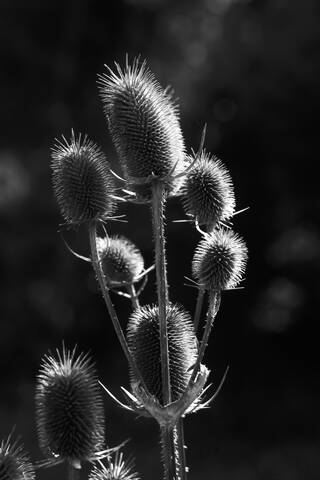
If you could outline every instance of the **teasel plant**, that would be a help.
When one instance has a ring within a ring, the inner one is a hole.
[[[106,65],[106,70],[98,79],[99,90],[110,135],[119,159],[122,174],[118,175],[110,169],[109,164],[99,147],[85,136],[72,134],[70,140],[56,140],[52,153],[53,186],[62,215],[69,226],[84,225],[88,232],[91,256],[75,255],[91,263],[115,331],[129,366],[130,391],[122,387],[126,400],[121,402],[101,383],[106,392],[123,408],[140,416],[151,417],[158,423],[160,431],[161,453],[165,480],[186,480],[188,471],[185,452],[184,421],[186,416],[210,405],[219,391],[225,376],[214,393],[209,398],[207,380],[210,373],[203,361],[213,322],[220,308],[221,292],[236,288],[243,277],[247,256],[247,251],[244,241],[230,229],[232,219],[235,214],[235,203],[231,177],[221,161],[204,150],[206,128],[204,128],[198,150],[187,155],[180,124],[178,109],[171,92],[161,86],[145,63],[136,58],[130,66],[128,59],[123,69],[116,63],[114,70]],[[167,273],[165,224],[166,203],[173,196],[180,197],[189,221],[194,224],[201,236],[192,261],[193,282],[199,291],[194,318],[181,306],[170,301]],[[122,201],[145,204],[150,210],[153,235],[155,265],[145,269],[142,255],[137,247],[127,238],[108,235],[108,221],[120,218],[115,215],[117,204]],[[99,458],[89,479],[95,480],[108,479],[135,480],[137,477],[119,456],[114,461],[107,457],[107,465]],[[110,295],[115,292],[131,299],[132,311],[124,333]],[[156,305],[141,305],[139,297],[153,267],[156,273]],[[197,333],[206,292],[209,300],[203,335]],[[82,459],[68,453],[67,457],[72,466]],[[45,363],[42,374],[45,379],[47,367]],[[40,438],[47,438],[40,428]],[[143,285],[137,290],[136,286],[141,280]],[[38,418],[44,418],[40,408]],[[122,194],[116,185],[120,182]]]

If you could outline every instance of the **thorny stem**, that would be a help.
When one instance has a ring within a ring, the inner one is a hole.
[[[78,480],[80,478],[79,471],[79,470],[74,467],[71,463],[68,463],[68,469],[67,476],[67,480]]]
[[[221,298],[221,291],[216,291],[211,293],[209,306],[206,319],[206,323],[204,333],[202,338],[198,355],[197,359],[195,364],[190,378],[189,385],[193,383],[196,377],[206,349],[214,320],[218,312],[220,306]]]
[[[164,480],[180,480],[179,477],[176,477],[175,458],[175,450],[173,440],[173,431],[170,427],[166,427],[162,426],[160,429],[161,441],[162,453],[162,457],[164,468]]]
[[[117,336],[127,360],[136,377],[147,392],[147,390],[144,381],[126,342],[117,314],[112,303],[105,277],[101,267],[101,263],[98,254],[96,241],[97,233],[96,231],[97,227],[96,221],[92,221],[89,225],[89,234],[91,251],[92,263],[101,291],[104,300],[106,305]]]
[[[183,417],[180,417],[174,429],[174,436],[176,451],[176,464],[177,480],[187,480],[187,472],[188,470],[186,462],[186,453],[185,449],[186,449],[184,442],[184,430]]]
[[[134,310],[140,307],[139,301],[134,284],[132,283],[130,283],[127,288],[127,290],[129,294],[131,299],[132,307]]]
[[[194,316],[194,328],[196,335],[198,329],[203,303],[204,298],[205,290],[203,287],[199,287],[198,292],[196,307],[195,313]]]

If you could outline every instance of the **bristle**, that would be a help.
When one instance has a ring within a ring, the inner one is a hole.
[[[35,480],[35,473],[34,468],[27,455],[23,448],[23,446],[16,441],[11,444],[11,435],[5,441],[3,440],[0,444],[0,480]]]
[[[89,476],[89,480],[140,480],[139,475],[133,471],[133,460],[125,461],[122,453],[117,452],[114,459],[110,458],[109,457],[107,465],[100,463],[100,465],[94,467]]]
[[[192,267],[194,276],[199,283],[209,290],[221,290],[234,288],[241,281],[245,268],[247,257],[247,249],[243,240],[236,234],[230,230],[222,230],[222,229],[205,236],[200,242],[196,249],[193,260]]]
[[[74,460],[81,461],[89,459],[96,453],[102,450],[104,445],[104,413],[101,393],[95,368],[88,356],[83,354],[75,356],[75,350],[69,351],[64,348],[62,354],[58,350],[56,358],[51,355],[45,356],[38,377],[36,392],[36,409],[38,436],[41,448],[46,455],[51,455],[66,460]]]
[[[162,403],[162,387],[160,353],[159,324],[159,311],[158,307],[145,306],[134,311],[129,320],[127,334],[128,345],[133,354],[134,358],[149,391],[153,395]],[[190,377],[190,367],[195,363],[197,355],[197,343],[192,321],[189,314],[180,307],[176,305],[170,304],[167,308],[167,324],[169,356],[169,365],[172,401],[176,401],[180,397],[187,387]],[[135,381],[135,376],[131,373],[131,381]]]
[[[113,213],[115,209],[115,200],[110,196],[115,194],[115,187],[114,180],[110,173],[109,165],[105,157],[99,148],[85,136],[82,141],[80,134],[77,139],[73,133],[69,143],[63,136],[63,141],[57,141],[52,152],[52,157],[53,185],[56,197],[62,214],[68,223],[79,223],[98,218],[105,218]]]
[[[187,214],[193,215],[200,225],[204,224],[214,228],[219,223],[231,218],[234,213],[235,206],[235,202],[232,182],[229,174],[227,170],[220,160],[203,150],[199,159],[186,175],[181,189],[183,206]],[[193,162],[194,158],[190,156],[189,161]]]
[[[118,65],[116,74],[110,70],[99,77],[99,88],[111,136],[119,157],[124,174],[130,185],[130,190],[134,189],[140,197],[148,197],[151,189],[146,186],[136,186],[130,183],[130,177],[143,178],[153,174],[159,177],[167,176],[177,162],[176,173],[183,168],[185,155],[184,144],[178,116],[177,108],[172,101],[171,95],[163,89],[153,75],[147,68],[144,61],[140,66],[137,58],[130,67],[128,64],[123,72]],[[166,190],[171,193],[177,189],[179,182],[175,182],[169,178],[166,183]]]
[[[144,261],[140,252],[132,242],[124,237],[119,236],[99,238],[97,240],[98,251],[103,271],[109,283],[133,283],[141,273],[144,267]]]

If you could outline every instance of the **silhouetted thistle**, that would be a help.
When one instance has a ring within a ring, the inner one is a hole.
[[[243,240],[231,230],[223,230],[221,229],[208,234],[201,240],[196,249],[193,259],[192,265],[193,275],[204,288],[210,290],[221,290],[234,288],[241,280],[245,268],[247,257],[247,249]]]
[[[162,403],[162,386],[160,352],[159,323],[159,311],[158,307],[145,306],[134,311],[129,320],[127,332],[127,336],[128,344],[148,390],[153,395]],[[197,343],[192,322],[189,314],[178,305],[169,304],[167,308],[167,325],[169,357],[169,366],[171,390],[172,401],[178,400],[187,387],[191,375],[190,368],[195,363],[197,355]],[[132,383],[136,381],[135,377],[131,374]]]
[[[112,458],[108,459],[107,465],[100,464],[99,466],[95,466],[89,476],[89,480],[140,480],[139,474],[133,471],[133,460],[125,461],[123,458],[123,454],[118,452],[117,452],[115,456],[114,461]]]
[[[85,460],[91,460],[102,451],[104,443],[104,413],[102,399],[96,371],[89,357],[83,354],[76,356],[75,349],[71,352],[64,348],[62,354],[58,350],[56,358],[51,355],[45,355],[38,377],[36,392],[36,411],[38,435],[41,448],[45,454],[63,460],[67,460],[75,465]]]
[[[138,279],[144,268],[144,261],[140,252],[134,244],[129,240],[120,236],[97,238],[97,246],[103,271],[109,284],[126,284],[135,282]]]
[[[35,480],[35,474],[33,466],[24,450],[22,445],[19,445],[18,441],[11,443],[11,435],[6,439],[8,440],[3,440],[0,444],[0,480]]]
[[[105,218],[113,213],[115,209],[115,202],[112,196],[115,192],[115,187],[114,180],[109,171],[109,165],[104,155],[96,144],[89,140],[87,136],[82,139],[80,134],[77,139],[72,132],[70,143],[63,137],[62,141],[57,140],[53,149],[52,154],[53,185],[56,197],[62,214],[68,223],[80,223],[94,219]]]
[[[198,161],[194,165],[187,173],[181,190],[182,194],[181,198],[183,203],[184,208],[187,214],[192,215],[199,224],[205,224],[211,228],[215,226],[219,223],[230,219],[234,213],[235,206],[235,202],[232,181],[228,172],[220,160],[203,150]],[[194,157],[189,157],[190,162],[194,161]]]
[[[109,69],[108,73],[99,76],[99,88],[111,136],[119,157],[125,177],[131,189],[137,192],[139,197],[148,197],[151,189],[144,185],[135,185],[131,180],[145,178],[153,174],[160,178],[168,176],[165,183],[167,193],[172,193],[180,183],[173,180],[172,169],[176,165],[175,174],[185,167],[184,162],[185,156],[184,143],[180,126],[177,108],[173,102],[170,94],[162,88],[154,76],[147,68],[144,61],[141,65],[136,58],[131,67],[127,64],[124,71],[116,64],[117,71],[113,72]]]

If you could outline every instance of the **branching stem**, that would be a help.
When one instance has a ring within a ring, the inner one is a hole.
[[[196,335],[198,328],[200,319],[203,303],[204,298],[205,290],[203,287],[199,287],[198,292],[196,307],[194,317],[194,328]]]
[[[132,282],[129,286],[128,284],[127,290],[131,298],[132,307],[134,310],[140,307],[139,301],[134,284]]]

